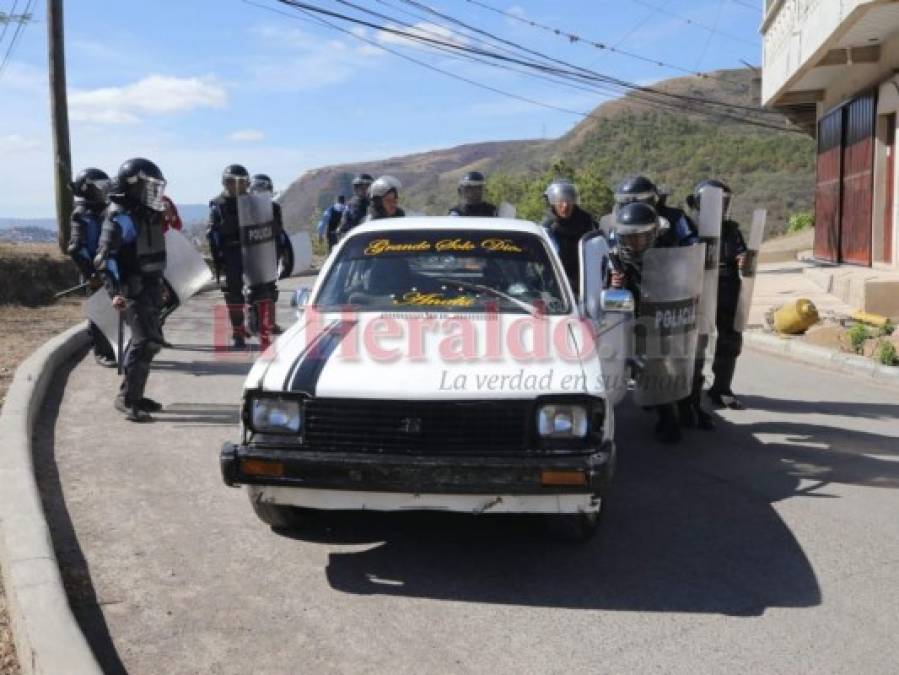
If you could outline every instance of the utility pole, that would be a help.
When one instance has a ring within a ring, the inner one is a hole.
[[[64,41],[63,0],[47,0],[49,71],[49,76],[51,107],[51,121],[53,133],[53,146],[56,210],[58,225],[58,245],[64,253],[67,247],[70,233],[70,219],[73,208],[73,197],[70,187],[72,178],[67,99]]]

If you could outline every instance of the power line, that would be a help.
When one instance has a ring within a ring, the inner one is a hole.
[[[18,4],[18,0],[14,0],[12,6],[10,13],[1,15],[4,19],[2,32],[0,32],[0,44],[2,44],[4,38],[8,30],[10,23],[12,23],[15,17],[16,8]]]
[[[740,36],[734,35],[717,29],[671,11],[665,8],[657,6],[643,0],[631,0],[635,3],[650,9],[711,33],[718,34],[724,37],[750,45],[754,47],[758,47],[758,43],[746,39]]]
[[[550,76],[566,77],[582,84],[631,89],[634,97],[650,105],[684,109],[703,116],[727,119],[745,124],[783,131],[789,129],[751,118],[734,114],[733,109],[742,107],[718,101],[678,95],[632,84],[574,66],[564,68],[549,67],[542,63],[504,56],[495,52],[469,47],[453,42],[431,38],[418,32],[410,32],[358,18],[296,0],[277,0],[282,4],[303,12],[321,15],[403,37],[409,40],[431,46],[437,46],[462,54],[473,54],[507,64],[520,65]],[[455,78],[531,103],[587,117],[592,115],[542,103],[461,77],[397,52],[401,57]],[[344,0],[337,1],[370,14],[371,11]],[[483,32],[448,16],[455,23],[459,23],[470,29]],[[759,109],[744,107],[748,112],[757,113]],[[721,110],[708,110],[709,105],[719,106]],[[525,50],[541,57],[546,56],[532,50]],[[510,45],[523,49],[519,45],[503,40]],[[570,64],[546,57],[568,66]],[[373,43],[383,49],[383,44]]]
[[[14,50],[20,36],[24,31],[25,26],[31,21],[31,10],[35,0],[28,0],[23,14],[18,17],[18,24],[10,42],[3,60],[0,64],[0,75],[1,77],[9,60]]]
[[[758,12],[760,8],[759,3],[751,4],[743,0],[728,0],[731,2],[739,6],[753,11]]]
[[[530,55],[544,59],[564,67],[566,73],[591,81],[597,81],[609,84],[622,90],[636,91],[653,94],[670,101],[674,99],[696,103],[746,111],[756,114],[780,116],[778,113],[757,107],[752,107],[718,101],[711,99],[665,92],[651,87],[638,85],[576,65],[566,61],[560,60],[492,34],[488,32],[472,26],[460,20],[414,0],[400,0],[406,4],[419,7],[432,14],[449,21],[455,25],[459,25],[516,48]],[[343,4],[349,4],[344,0],[335,0]],[[572,69],[577,72],[572,73],[567,69]]]
[[[714,33],[710,32],[707,36],[706,40],[696,62],[696,67],[698,68],[706,54],[711,43]],[[713,25],[714,29],[717,29],[720,20],[722,9],[724,4],[724,0],[718,0],[714,23]]]
[[[704,78],[709,76],[705,73],[701,72],[621,49],[617,45],[612,45],[590,39],[560,28],[554,27],[490,5],[479,0],[464,0],[467,2],[516,21],[553,34],[568,40],[572,44],[576,43],[585,44],[596,48],[614,53],[657,66]]]

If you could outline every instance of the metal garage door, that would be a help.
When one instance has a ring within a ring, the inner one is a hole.
[[[818,138],[817,177],[815,199],[815,230],[814,253],[817,258],[837,262],[839,253],[841,198],[843,107],[829,113],[818,122]]]

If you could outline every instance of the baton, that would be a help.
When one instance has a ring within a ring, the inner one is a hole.
[[[118,349],[117,370],[117,374],[121,376],[123,369],[123,362],[124,358],[123,349],[124,351],[123,342],[124,316],[124,311],[118,311],[118,331],[117,342]]]
[[[89,285],[90,281],[88,280],[78,285],[65,290],[58,293],[54,295],[54,299],[58,299],[83,289]]]

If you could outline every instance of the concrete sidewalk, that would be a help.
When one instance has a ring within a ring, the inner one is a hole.
[[[759,328],[765,326],[764,317],[769,310],[792,300],[803,298],[809,299],[814,303],[822,317],[836,315],[847,315],[857,308],[850,306],[824,290],[810,279],[806,271],[815,267],[813,262],[794,261],[760,264],[758,268],[752,304],[750,309],[749,324],[750,328]]]

